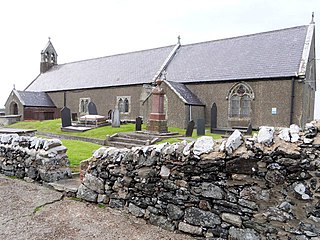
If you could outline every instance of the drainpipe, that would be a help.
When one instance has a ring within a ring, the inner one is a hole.
[[[189,121],[193,120],[192,119],[192,108],[190,104],[189,106]]]
[[[290,114],[290,125],[293,124],[293,120],[294,106],[295,90],[295,80],[296,79],[292,78],[292,83],[291,87],[292,85],[291,94],[291,99]]]

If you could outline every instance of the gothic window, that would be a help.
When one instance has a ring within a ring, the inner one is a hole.
[[[118,96],[117,99],[117,105],[120,113],[129,113],[130,111],[130,107],[131,97],[129,96]]]
[[[127,98],[125,98],[124,103],[124,112],[129,112],[129,102]]]
[[[121,97],[118,101],[118,106],[119,112],[125,112],[124,103],[123,99]]]
[[[228,95],[227,99],[229,99],[229,117],[232,118],[250,118],[251,114],[251,102],[254,98],[254,94],[250,86],[244,83],[238,83],[231,88]]]
[[[90,98],[80,98],[79,107],[79,109],[80,115],[84,115],[89,113],[88,109],[89,101],[90,103]]]

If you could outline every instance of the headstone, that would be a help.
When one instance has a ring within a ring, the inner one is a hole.
[[[120,127],[120,113],[118,108],[117,107],[113,110],[112,115],[112,127]]]
[[[252,134],[252,125],[250,121],[247,128],[247,134],[250,135]]]
[[[217,108],[216,103],[213,103],[212,107],[211,108],[211,132],[213,132],[213,129],[217,128]]]
[[[191,120],[188,124],[186,131],[185,137],[186,136],[187,137],[191,137],[193,133],[194,127],[195,124],[193,120]]]
[[[89,115],[98,115],[97,109],[95,104],[93,102],[89,102],[88,107],[88,111]]]
[[[141,117],[137,117],[136,119],[135,130],[137,131],[141,131],[142,129],[142,118]]]
[[[197,122],[197,134],[198,136],[202,136],[205,135],[205,120],[203,119],[198,119]]]
[[[71,112],[69,108],[65,107],[63,107],[61,111],[61,115],[62,127],[67,127],[72,125],[71,120]]]

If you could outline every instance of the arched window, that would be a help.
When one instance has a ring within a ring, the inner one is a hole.
[[[124,112],[129,112],[129,102],[127,98],[125,98],[124,103]]]
[[[130,107],[131,97],[129,96],[117,96],[117,105],[120,113],[130,113]]]
[[[229,117],[232,118],[250,118],[251,114],[251,102],[254,98],[254,94],[252,89],[248,84],[244,83],[236,83],[230,90],[227,99],[229,99]]]
[[[90,101],[90,98],[80,98],[79,107],[79,109],[80,115],[84,115],[89,113],[88,109],[88,105]]]

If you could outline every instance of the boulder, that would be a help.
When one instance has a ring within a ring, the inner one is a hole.
[[[213,138],[208,136],[203,136],[199,138],[198,138],[195,143],[193,149],[193,153],[196,155],[200,155],[204,153],[207,153],[213,150],[214,142]]]
[[[244,142],[243,137],[240,131],[239,130],[235,130],[230,136],[227,140],[225,144],[225,151],[229,154],[230,154],[238,148]]]
[[[257,138],[258,142],[259,143],[267,145],[272,145],[274,137],[274,133],[275,131],[274,127],[262,126],[259,131],[258,134]]]

